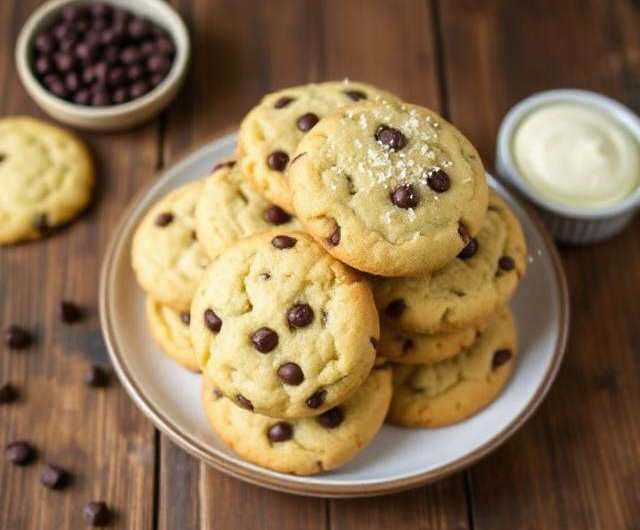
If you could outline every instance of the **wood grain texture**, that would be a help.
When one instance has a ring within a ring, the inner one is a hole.
[[[91,500],[103,500],[116,509],[112,529],[152,528],[153,514],[154,458],[154,428],[132,404],[115,379],[108,389],[91,389],[84,385],[84,372],[92,362],[107,363],[107,355],[99,327],[97,311],[97,285],[101,256],[113,227],[134,191],[154,174],[158,153],[158,128],[152,123],[132,132],[108,135],[81,134],[92,150],[98,169],[99,187],[94,205],[72,225],[45,241],[0,248],[0,330],[14,322],[36,331],[37,344],[28,350],[13,352],[0,345],[0,383],[10,381],[18,387],[22,395],[20,403],[0,407],[0,447],[16,439],[26,439],[35,444],[40,452],[37,462],[26,468],[15,467],[0,457],[0,528],[10,530],[83,528],[82,507]],[[19,82],[13,61],[13,45],[22,24],[39,1],[0,1],[0,115],[23,113],[48,119],[30,100]],[[50,491],[40,484],[40,469],[45,462],[68,469],[74,475],[70,487],[61,491]],[[71,326],[60,323],[56,315],[56,307],[61,299],[71,299],[88,311],[85,320]]]
[[[588,248],[563,248],[562,255],[572,299],[572,323],[566,359],[549,397],[535,417],[502,448],[472,469],[475,529],[603,528],[630,529],[640,525],[640,426],[637,420],[640,401],[639,377],[638,290],[640,286],[640,224],[637,220],[624,234],[604,244]],[[479,147],[485,161],[491,162],[499,121],[511,105],[534,91],[557,87],[573,86],[605,92],[640,110],[640,8],[637,3],[622,1],[559,2],[551,0],[528,2],[493,1],[481,3],[455,0],[440,2],[444,60],[451,118]]]

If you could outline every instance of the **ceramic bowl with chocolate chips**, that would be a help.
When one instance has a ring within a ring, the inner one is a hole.
[[[94,130],[112,130],[126,128],[150,118],[162,110],[176,95],[183,81],[190,53],[189,35],[181,18],[168,4],[159,0],[143,0],[133,3],[126,0],[90,1],[82,0],[50,0],[33,13],[22,28],[16,47],[16,62],[21,80],[27,91],[44,110],[57,120],[82,128]]]

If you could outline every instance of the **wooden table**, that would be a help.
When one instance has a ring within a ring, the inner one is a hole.
[[[241,483],[197,462],[156,431],[116,382],[105,390],[90,390],[82,382],[87,365],[108,359],[96,316],[98,270],[107,241],[127,202],[164,167],[187,151],[235,124],[263,94],[278,87],[347,76],[381,85],[409,100],[438,109],[463,130],[479,148],[488,168],[492,165],[497,126],[508,107],[536,90],[566,86],[594,89],[613,96],[640,112],[640,4],[633,0],[394,0],[270,0],[173,0],[191,28],[195,52],[188,84],[167,113],[135,130],[116,134],[82,134],[94,152],[101,179],[95,204],[81,220],[48,241],[0,249],[0,327],[17,322],[37,330],[38,344],[26,352],[11,352],[0,346],[0,381],[11,380],[23,393],[19,404],[0,407],[0,445],[25,437],[41,450],[38,464],[22,469],[0,460],[0,530],[83,528],[81,509],[88,500],[103,499],[117,511],[113,529],[388,529],[640,529],[640,222],[612,241],[591,248],[561,248],[572,297],[572,324],[567,356],[553,389],[535,416],[500,449],[472,468],[433,485],[375,500],[328,500],[296,497]],[[0,0],[0,115],[22,113],[44,117],[19,84],[12,54],[17,32],[39,0]],[[49,491],[38,483],[39,466],[48,461],[73,470],[74,482],[63,492]],[[54,312],[60,299],[73,299],[90,310],[87,320],[71,327],[59,324]]]

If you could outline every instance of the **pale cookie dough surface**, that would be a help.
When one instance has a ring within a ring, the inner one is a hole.
[[[517,333],[513,317],[507,308],[501,308],[492,319],[487,329],[469,349],[452,358],[431,365],[394,365],[393,370],[393,397],[387,421],[400,425],[414,427],[433,428],[449,425],[460,421],[472,415],[488,405],[498,396],[506,384],[514,364],[517,347]]]
[[[189,327],[190,316],[188,312],[181,312],[159,303],[151,297],[147,296],[145,305],[147,320],[152,336],[162,351],[179,364],[192,371],[200,371],[200,368],[194,356],[191,341]]]
[[[523,232],[517,217],[498,194],[492,191],[487,213],[481,230],[470,244],[476,252],[469,256],[456,258],[443,268],[433,273],[411,278],[395,278],[379,279],[373,282],[374,293],[381,317],[394,327],[419,333],[450,333],[463,330],[485,320],[510,299],[526,268],[527,250]],[[467,247],[464,252],[471,253],[472,247]]]
[[[444,266],[462,250],[468,237],[479,231],[487,206],[487,183],[479,155],[466,138],[454,127],[429,109],[396,101],[377,101],[360,103],[340,109],[320,121],[301,141],[288,172],[297,215],[307,229],[335,257],[357,269],[382,276],[407,276],[428,272]]]
[[[195,228],[195,208],[203,187],[203,181],[195,181],[177,188],[158,201],[148,212],[138,226],[135,232],[132,245],[132,265],[139,283],[146,292],[159,302],[180,311],[188,311],[198,283],[210,261],[197,239]]]
[[[448,333],[438,333],[431,335],[422,334],[398,330],[386,324],[381,324],[381,331],[380,344],[378,350],[379,354],[396,363],[403,364],[427,364],[441,361],[455,356],[472,345],[482,333],[488,324],[488,320],[458,332]]]
[[[207,377],[203,378],[202,398],[206,416],[214,431],[240,456],[256,464],[276,471],[300,475],[311,475],[337,468],[355,457],[374,437],[382,425],[391,400],[391,368],[373,369],[368,378],[348,400],[320,416],[293,420],[280,420],[241,409],[219,393]]]
[[[0,120],[0,244],[7,244],[36,239],[48,234],[52,229],[71,220],[89,204],[94,183],[94,167],[88,150],[80,140],[66,130],[32,118],[24,117],[8,117]]]
[[[265,96],[260,103],[249,112],[241,124],[238,139],[238,153],[243,170],[254,187],[262,193],[268,200],[292,213],[293,208],[286,168],[307,128],[315,123],[315,118],[310,115],[321,118],[340,107],[351,104],[364,98],[369,99],[381,98],[396,99],[394,95],[367,84],[356,82],[342,82],[338,81],[292,87],[283,89]],[[283,164],[282,169],[273,169],[268,162],[269,156],[274,152],[284,153],[286,159],[279,155]]]
[[[301,225],[298,220],[264,198],[247,182],[240,165],[233,160],[228,160],[221,163],[219,169],[215,170],[205,181],[201,196],[196,207],[196,229],[198,238],[209,257],[213,259],[221,251],[235,241],[244,237],[256,234],[278,227],[285,229],[300,229]]]
[[[379,322],[369,285],[361,276],[330,256],[307,234],[277,230],[240,240],[219,255],[208,270],[195,295],[191,309],[191,334],[196,358],[215,385],[238,405],[272,417],[304,417],[318,414],[347,399],[366,378],[373,364],[379,331]]]

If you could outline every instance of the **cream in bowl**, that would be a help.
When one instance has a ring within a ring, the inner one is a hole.
[[[500,128],[496,162],[498,171],[538,206],[545,221],[556,239],[563,242],[582,244],[602,240],[620,231],[632,218],[640,203],[640,119],[628,109],[611,99],[594,93],[577,90],[555,90],[535,95],[524,100],[509,111]]]

